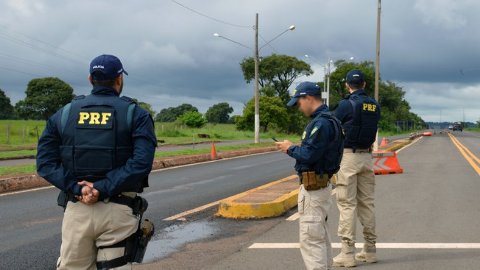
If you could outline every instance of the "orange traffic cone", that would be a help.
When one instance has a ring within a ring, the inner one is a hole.
[[[212,141],[211,154],[211,160],[215,160],[218,159],[217,156],[216,150],[215,148],[214,141]]]
[[[396,152],[373,152],[373,158],[372,160],[375,174],[394,174],[403,173],[403,168],[400,167],[398,160],[396,156]]]
[[[384,137],[380,145],[381,146],[383,146],[387,144],[387,139],[385,138]]]

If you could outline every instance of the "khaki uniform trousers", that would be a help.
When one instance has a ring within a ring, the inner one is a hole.
[[[367,152],[355,153],[344,152],[340,170],[338,173],[337,183],[337,205],[340,213],[338,235],[346,245],[351,246],[356,243],[356,231],[357,215],[363,227],[364,242],[366,247],[374,247],[376,242],[377,237],[375,233],[375,207],[374,203],[375,183],[375,177],[373,169],[372,154]]]
[[[328,270],[332,269],[333,259],[331,244],[331,239],[328,224],[325,219],[326,219],[328,212],[332,205],[331,195],[332,189],[332,185],[322,189],[309,191],[305,190],[303,185],[300,186],[298,197],[299,227],[299,235],[300,249],[305,265],[308,270]]]
[[[98,249],[99,246],[110,246],[123,240],[134,233],[138,228],[138,220],[136,216],[132,214],[132,209],[125,205],[114,203],[107,203],[100,201],[92,205],[86,205],[80,202],[68,202],[64,215],[62,227],[62,242],[60,254],[57,264],[57,270],[86,270],[84,269],[92,270],[96,269],[96,262],[99,261],[115,259],[124,255],[124,247]],[[131,263],[114,269],[131,269]]]

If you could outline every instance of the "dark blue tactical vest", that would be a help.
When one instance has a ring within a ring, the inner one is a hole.
[[[348,99],[352,105],[353,111],[352,119],[349,123],[345,123],[344,127],[346,131],[345,147],[358,148],[363,149],[370,148],[375,141],[378,128],[378,124],[380,117],[380,106],[375,100],[365,95],[350,95]]]
[[[93,95],[79,96],[72,101],[68,113],[62,116],[56,126],[61,127],[60,132],[62,140],[61,153],[61,158],[63,166],[74,172],[78,180],[86,180],[94,182],[105,178],[106,173],[115,168],[125,165],[128,159],[133,156],[133,144],[131,127],[128,119],[129,109],[133,112],[134,105],[130,107],[135,102],[127,97],[121,97],[109,95]]]
[[[318,174],[327,174],[331,176],[339,171],[341,161],[343,156],[344,142],[345,137],[341,123],[339,120],[329,113],[324,112],[320,112],[315,118],[325,118],[332,125],[329,127],[333,128],[333,135],[329,139],[328,143],[324,152],[324,156],[319,159],[315,164],[311,164],[301,163],[297,161],[295,165],[295,169],[300,173],[306,171],[314,171]],[[309,133],[312,132],[313,125],[317,122],[312,120],[307,127],[305,131]],[[307,135],[302,140],[302,142],[309,139]]]

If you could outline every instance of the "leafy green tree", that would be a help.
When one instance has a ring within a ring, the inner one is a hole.
[[[477,127],[480,128],[480,119],[475,123],[477,123]]]
[[[38,120],[42,119],[46,120],[58,110],[69,102],[74,98],[73,89],[72,87],[60,79],[52,77],[47,77],[45,78],[39,78],[31,80],[28,84],[26,92],[26,98],[18,102],[15,106],[16,111],[22,119],[34,119]]]
[[[396,128],[396,121],[405,121],[412,122],[414,126],[422,127],[426,123],[417,115],[411,112],[411,108],[409,104],[405,99],[405,92],[401,86],[389,81],[383,82],[380,78],[379,85],[379,102],[381,106],[381,118],[379,124],[380,129],[386,131],[394,131]],[[375,72],[374,63],[370,61],[365,61],[360,63],[350,62],[343,60],[339,60],[335,62],[336,70],[331,74],[330,81],[330,107],[335,109],[338,104],[345,96],[349,94],[345,86],[345,82],[346,74],[352,69],[358,69],[364,74],[366,83],[365,91],[369,96],[374,97],[375,79]]]
[[[330,107],[333,108],[347,95],[349,94],[345,86],[346,79],[346,74],[352,69],[358,69],[364,74],[366,83],[365,90],[368,96],[374,97],[375,72],[374,63],[370,61],[366,61],[359,63],[352,62],[348,62],[345,60],[337,60],[334,65],[336,67],[335,71],[331,73],[330,78]]]
[[[14,108],[11,104],[10,98],[7,97],[4,92],[0,89],[0,120],[9,119],[14,119],[15,117],[15,113]]]
[[[133,99],[137,104],[139,106],[146,110],[152,117],[155,116],[155,111],[153,110],[151,105],[147,103],[136,100],[138,99],[133,98]]]
[[[194,112],[198,112],[198,109],[190,104],[183,104],[176,107],[171,107],[162,109],[156,116],[155,121],[160,122],[174,122],[178,117],[182,115],[186,112],[192,111]]]
[[[292,98],[288,90],[292,83],[300,76],[308,76],[313,74],[313,71],[308,63],[291,56],[273,54],[270,56],[264,57],[260,57],[259,62],[259,84],[262,89],[262,94],[268,96],[279,96],[285,105]],[[255,79],[255,72],[254,57],[246,57],[240,64],[246,82],[249,83]]]
[[[193,111],[188,111],[179,117],[177,118],[180,120],[186,125],[189,127],[194,128],[198,128],[204,126],[207,122],[207,121],[201,113]]]
[[[284,128],[288,123],[288,117],[287,110],[281,99],[278,97],[260,96],[259,99],[260,127],[262,127],[264,132],[267,132],[269,126],[273,124],[280,128]],[[254,130],[254,127],[255,101],[253,97],[245,106],[243,113],[243,116],[236,117],[235,122],[237,129],[242,130]]]
[[[207,110],[206,114],[206,118],[209,123],[228,123],[229,121],[229,114],[233,112],[233,109],[228,103],[224,102],[223,103],[219,103],[214,105]]]

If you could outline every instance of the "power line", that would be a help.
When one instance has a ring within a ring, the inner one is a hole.
[[[24,41],[14,38],[4,34],[0,33],[0,37],[8,40],[15,43],[22,45],[41,52],[66,60],[67,60],[78,63],[83,64],[83,62],[81,62],[72,58],[59,54],[43,48]]]
[[[6,54],[2,53],[0,53],[0,57],[3,58],[19,62],[33,65],[39,67],[47,68],[48,69],[55,70],[59,71],[76,75],[79,75],[75,72],[59,68],[46,65],[36,62],[22,58]]]
[[[266,44],[263,46],[267,45],[277,53],[280,53],[270,44],[271,43],[267,41],[263,36],[259,34],[259,35]]]
[[[32,76],[39,78],[43,77],[47,77],[45,76],[44,76],[27,72],[22,71],[10,68],[8,68],[0,66],[0,69],[2,69],[18,73],[20,73]],[[85,86],[80,84],[79,84],[62,79],[62,80],[70,85]]]
[[[199,15],[218,22],[232,26],[243,28],[252,28],[252,26],[245,26],[234,24],[220,20],[214,18],[199,12],[180,3],[174,0],[171,0],[171,1],[184,8]]]
[[[0,25],[0,27],[1,27],[10,31],[18,34],[25,37],[29,38],[38,42],[54,48],[68,53],[76,56],[86,60],[90,60],[83,56],[71,51],[63,49],[59,47],[48,43],[31,36],[27,35],[15,30],[3,25]]]

